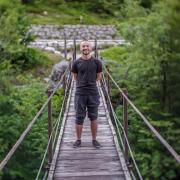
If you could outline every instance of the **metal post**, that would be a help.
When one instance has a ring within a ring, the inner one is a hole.
[[[96,59],[97,57],[97,39],[95,37],[94,46],[94,55]]]
[[[124,127],[124,131],[127,138],[128,140],[128,103],[126,99],[125,99],[123,95],[123,113]],[[124,136],[124,141],[125,153],[124,151],[125,156],[125,160],[127,164],[129,164],[128,151],[128,147],[127,142]],[[125,95],[128,95],[127,89],[124,89],[123,91]]]
[[[106,72],[106,77],[107,91],[107,95],[108,93],[110,98],[110,86],[109,82],[110,82],[109,76]],[[107,105],[109,112],[110,113],[110,108],[111,110],[110,105],[108,102]],[[110,73],[109,68],[108,64],[107,66],[106,64],[106,68],[108,72],[109,73]],[[110,115],[111,115],[112,114],[110,114]],[[112,119],[112,118],[111,117],[111,119]]]
[[[73,56],[73,60],[77,59],[76,58],[76,38],[74,36],[74,47]]]
[[[48,103],[48,141],[50,139],[52,131],[52,111],[51,102],[51,98],[50,101]],[[52,137],[49,143],[48,154],[49,163],[53,162],[52,161]],[[49,98],[52,92],[51,90],[48,90],[48,98]]]
[[[110,79],[108,73],[107,75],[106,79],[107,81],[108,93],[110,96]],[[106,65],[106,68],[108,72],[109,73],[110,73],[109,66],[110,65]]]
[[[64,93],[65,95],[66,87],[66,75],[64,75],[63,80],[63,85]]]
[[[66,33],[64,31],[64,58],[67,59],[67,44]]]

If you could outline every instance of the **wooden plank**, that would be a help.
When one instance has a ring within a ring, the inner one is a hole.
[[[107,129],[102,129],[104,130],[98,130],[97,135],[97,137],[105,136],[103,137],[107,136],[107,137],[112,135],[110,133],[108,129],[107,132],[102,131]],[[91,138],[91,130],[89,129],[90,130],[87,129],[85,130],[83,130],[82,134],[82,138],[86,136]],[[71,131],[70,133],[70,131],[66,131],[64,135],[71,135],[75,137],[72,139],[76,138],[76,132],[75,131]]]
[[[97,137],[99,135],[103,135],[111,133],[109,132],[111,131],[107,128],[100,128],[102,129],[99,128],[97,132]],[[83,129],[82,132],[82,138],[85,134],[90,135],[91,133],[91,131],[90,127],[86,129]],[[76,131],[75,130],[69,131],[71,130],[66,130],[65,134],[66,133],[70,133],[75,135],[76,133]],[[71,126],[71,128],[75,128],[73,127]]]
[[[82,138],[82,140],[81,147],[76,149],[79,149],[80,152],[80,149],[84,148],[95,149],[97,148],[93,147],[91,140],[88,141],[90,142],[85,141],[84,142]],[[101,148],[98,149],[100,149],[105,148],[103,149],[107,149],[110,148],[108,149],[115,148],[115,145],[112,143],[106,143],[101,141],[100,144],[101,142]],[[73,145],[74,141],[72,141],[74,140],[62,143],[62,148],[67,149],[73,149]]]
[[[99,136],[103,136],[110,135],[110,133],[109,129],[103,128],[104,129],[99,129],[97,133],[97,138]],[[87,136],[91,136],[91,130],[89,129],[83,129],[82,136],[82,137]],[[65,134],[69,134],[74,135],[74,138],[76,138],[76,131],[74,130],[72,131],[66,131]],[[104,132],[105,131],[107,132]]]
[[[101,121],[107,122],[107,117],[105,116],[100,116],[97,118],[100,122]],[[67,120],[75,120],[76,118],[74,115],[72,118],[70,112],[67,116]],[[86,116],[85,121],[90,119],[87,117]],[[75,112],[74,113],[75,115]],[[69,116],[69,114],[70,114],[70,115]]]
[[[97,150],[97,149],[92,146],[90,142],[88,146],[86,142],[86,146],[85,143],[82,143],[82,146],[79,148],[74,149],[72,143],[69,144],[71,145],[66,144],[62,144],[61,146],[61,150],[72,150],[76,151],[81,152],[82,149],[82,151],[87,150],[95,150],[93,151]],[[111,150],[115,149],[115,145],[113,144],[114,145],[104,144],[101,143],[102,148],[101,146],[100,150],[99,148],[98,151],[102,151],[103,154],[103,150]]]
[[[106,159],[108,161],[119,161],[119,157],[118,159],[117,155],[112,155],[106,154],[106,157],[104,158],[105,155],[104,156],[104,151],[103,154],[96,154],[98,153],[90,154],[92,153],[88,154],[85,154],[85,156],[80,155],[82,154],[79,155],[79,154],[75,156],[72,156],[72,154],[63,154],[59,155],[62,157],[58,157],[58,161],[70,160],[74,161],[72,160],[82,160],[86,159],[87,161],[91,160],[95,160],[95,161],[100,158],[101,160],[102,158]],[[57,165],[58,167],[59,162]]]
[[[99,176],[106,178],[104,177],[110,178],[110,176],[114,176],[119,177],[123,176],[123,172],[119,171],[120,172],[114,172],[111,174],[107,173],[109,172],[103,171],[99,171],[101,172],[82,172],[66,173],[55,173],[55,178],[62,177],[70,177],[74,178],[75,177],[79,178],[80,177],[85,178],[87,177],[92,179],[92,180],[97,177],[101,177]]]
[[[101,129],[105,128],[109,129],[109,125],[107,124],[98,124],[98,129],[100,129],[103,128]],[[71,124],[67,123],[66,128],[70,128],[75,125],[74,124],[74,123]],[[84,124],[83,127],[89,127],[89,125],[88,124]],[[75,127],[74,126],[74,128],[75,128]],[[71,130],[72,130],[72,129],[71,128]]]
[[[114,141],[113,140],[112,136],[105,136],[107,137],[102,136],[98,136],[97,138],[99,142],[108,142],[106,141],[110,142]],[[65,136],[67,137],[63,137],[63,142],[72,142],[72,140],[77,140],[72,136],[67,136],[69,137]],[[87,136],[83,136],[81,139],[82,141],[87,142],[91,141],[92,139],[92,138]]]
[[[98,129],[97,134],[97,136],[105,136],[108,135],[106,136],[110,135],[112,136],[112,135],[109,129],[105,128],[101,128],[103,129]],[[83,135],[88,135],[88,137],[91,133],[91,131],[90,127],[88,128],[85,129],[85,127],[82,131],[82,135],[85,136]],[[71,135],[75,135],[76,133],[76,131],[74,130],[70,131],[72,130],[66,129],[65,133],[63,134],[67,135],[65,134],[69,135],[67,134]]]
[[[103,134],[103,132],[107,132],[110,133],[110,132],[109,128],[104,127],[102,128],[98,128],[97,134]],[[66,131],[66,132],[70,132],[75,134],[77,132],[74,130],[74,126],[67,126],[69,127],[65,127],[67,128]],[[90,134],[91,132],[90,126],[89,128],[87,125],[87,128],[83,128],[82,133],[83,134],[87,133]],[[73,130],[68,130],[71,129]]]
[[[78,153],[83,154],[89,153],[93,154],[97,153],[95,154],[98,154],[100,153],[101,155],[103,151],[104,154],[118,153],[115,151],[117,150],[113,148],[111,149],[100,149],[102,148],[98,149],[93,149],[93,152],[92,149],[88,149],[78,148],[78,149],[77,151],[75,147],[75,149],[73,148],[68,150],[64,149],[63,151],[61,148],[60,154],[61,156],[61,153],[67,153],[80,154]]]
[[[108,123],[104,121],[99,121],[99,118],[97,121],[98,127],[101,127],[103,125],[107,125],[108,127]],[[68,125],[75,126],[75,120],[72,121],[72,119],[65,124]],[[89,126],[90,128],[90,121],[88,120],[86,120],[85,119],[84,124],[83,126],[87,126],[88,127]]]
[[[56,165],[56,171],[55,169],[56,174],[58,172],[76,172],[80,171],[81,172],[86,171],[90,172],[103,171],[109,171],[107,172],[111,173],[111,171],[121,171],[122,169],[122,168],[119,163],[113,162],[105,162],[103,161],[97,162],[96,159],[93,163],[92,161],[88,162],[87,161],[86,159],[84,163],[81,163],[84,161],[80,160],[79,161],[77,160],[75,161],[73,160],[69,161],[65,162],[67,163],[60,161],[58,161],[58,165]]]
[[[111,137],[113,139],[112,135],[111,135],[109,130],[108,130],[105,132],[101,130],[100,132],[100,129],[97,133],[97,137],[106,137],[104,138],[108,137],[107,138]],[[67,131],[65,132],[63,137],[65,138],[66,137],[73,137],[77,134],[76,133],[75,131]],[[90,137],[91,139],[91,130],[84,130],[82,133],[82,138],[85,137]]]
[[[98,128],[97,133],[102,132],[100,133],[107,131],[105,132],[110,132],[110,130],[108,126],[109,125],[98,125]],[[72,126],[71,124],[67,124],[66,129],[65,127],[66,132],[72,132],[73,133],[77,131],[75,131],[75,127],[72,123]],[[91,130],[90,125],[84,125],[82,130],[82,134],[84,132],[91,132]]]
[[[104,113],[105,115],[105,111],[104,107],[100,108],[99,109],[98,114],[101,113],[101,114]],[[75,110],[73,106],[72,108],[70,108],[69,112],[74,112]]]
[[[75,125],[76,119],[74,118],[69,118],[68,116],[67,123],[65,124],[70,125]],[[99,125],[103,125],[104,124],[105,125],[109,125],[107,122],[101,119],[97,119],[98,126]],[[84,122],[84,127],[86,125],[90,125],[91,123],[92,122],[88,119],[85,119]],[[108,127],[109,127],[110,126],[108,126]]]
[[[69,107],[72,108],[74,108],[74,100],[71,100]],[[104,106],[104,105],[101,99],[100,100],[99,108],[103,108]]]
[[[96,176],[83,176],[69,177],[60,175],[62,176],[58,177],[55,176],[54,180],[124,180],[124,177],[122,177],[118,175],[114,175],[104,176],[105,175],[99,176],[100,175]]]
[[[75,118],[71,119],[73,118],[68,118],[67,121],[66,125],[71,125],[75,126],[75,121],[76,123]],[[98,126],[102,127],[100,126],[103,125],[107,125],[107,127],[109,127],[108,124],[109,125],[106,121],[99,119],[97,119]],[[89,119],[85,119],[84,122],[84,124],[82,125],[87,126],[87,125],[90,126],[91,122]]]
[[[114,144],[114,142],[110,139],[102,139],[101,142],[102,144],[106,144],[109,145],[109,146]],[[64,144],[68,144],[69,145],[73,142],[74,142],[75,139],[76,141],[76,137],[73,139],[64,139],[63,137],[62,141],[62,145],[64,142]],[[83,142],[83,137],[82,139],[82,143],[86,144],[85,143],[87,144],[85,145],[89,145],[89,142],[91,145],[92,141],[91,138],[87,139]]]
[[[97,135],[97,139],[101,138],[99,139],[101,139],[105,138],[106,140],[106,136],[108,140],[109,139],[111,138],[113,142],[113,139],[111,135],[110,136],[109,132],[104,133],[102,130],[101,132],[99,131]],[[74,140],[72,141],[76,140],[76,132],[75,131],[73,132],[65,133],[63,137],[65,138],[69,138],[70,141]],[[82,134],[81,141],[83,139],[87,139],[91,140],[92,139],[91,135],[91,131],[84,131]]]
[[[65,162],[64,160],[62,161],[58,161],[57,163],[55,172],[74,172],[83,171],[88,169],[89,172],[95,171],[93,172],[104,170],[111,172],[112,171],[118,171],[122,170],[122,168],[119,163],[117,163],[114,161],[109,162],[101,161],[99,162],[95,160],[93,162],[88,160],[88,163],[86,159],[84,163],[83,163],[82,159],[78,160],[73,160]]]

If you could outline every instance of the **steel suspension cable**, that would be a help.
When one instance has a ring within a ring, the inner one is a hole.
[[[126,143],[127,141],[128,148],[130,152],[133,162],[135,166],[135,168],[137,172],[140,179],[141,180],[143,180],[142,176],[139,169],[133,154],[127,137],[123,127],[116,114],[112,105],[110,97],[108,93],[107,94],[108,90],[108,89],[106,83],[106,81],[105,83],[106,91],[109,103],[110,103],[110,106],[113,113],[113,115],[115,118],[115,120],[117,128],[118,130],[118,126],[117,123],[118,123],[123,131],[125,139]],[[122,140],[121,142],[123,147],[124,147],[123,144]],[[104,73],[103,75],[103,80],[104,78]],[[120,134],[119,136],[121,136]],[[119,131],[118,132],[119,134]]]
[[[22,142],[27,134],[29,132],[33,125],[36,121],[37,119],[41,114],[52,97],[58,88],[60,84],[61,84],[63,79],[69,68],[69,66],[68,66],[65,71],[63,75],[62,75],[60,80],[55,88],[52,93],[46,101],[38,112],[34,117],[30,123],[29,123],[27,127],[16,142],[8,153],[0,164],[0,171],[2,170],[12,156],[16,150]]]
[[[111,75],[107,70],[105,66],[104,68],[105,70],[108,75],[111,79],[112,81],[121,93],[122,95],[133,108],[138,115],[142,118],[145,123],[149,128],[155,135],[159,140],[166,148],[170,153],[176,160],[179,164],[180,162],[180,157],[174,149],[169,144],[157,131],[150,123],[145,117],[138,109],[131,101],[124,93],[120,87],[118,85]]]

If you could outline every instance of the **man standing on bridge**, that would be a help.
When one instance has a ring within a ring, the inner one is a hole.
[[[96,86],[96,81],[98,81],[101,79],[102,65],[101,61],[97,60],[97,59],[91,56],[92,46],[90,42],[88,41],[82,41],[80,44],[81,57],[73,62],[72,69],[73,77],[76,82],[75,102],[76,118],[75,126],[76,130],[77,139],[73,145],[74,148],[82,146],[81,145],[81,137],[83,126],[84,120],[86,116],[86,111],[91,122],[92,144],[95,148],[100,148],[100,144],[99,143],[96,139],[97,131],[97,123],[98,111],[98,107],[100,103],[99,99],[100,97],[98,91],[97,84]]]

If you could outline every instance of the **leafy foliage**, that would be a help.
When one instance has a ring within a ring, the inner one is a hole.
[[[37,81],[35,78],[33,81],[31,76],[31,83],[18,87],[14,87],[11,93],[8,97],[6,96],[0,96],[1,101],[0,106],[0,141],[1,145],[0,158],[1,160],[13,145],[27,126],[33,117],[37,112],[45,101],[46,97],[45,90],[44,92],[45,86],[43,83]],[[47,138],[48,134],[47,129],[47,109],[46,109],[35,124],[23,143],[22,143],[12,159],[8,164],[4,171],[2,178],[5,179],[19,178],[26,179],[30,179],[34,178],[40,165],[41,160],[48,141]],[[62,91],[53,97],[53,111],[54,123],[58,116],[59,106],[61,105],[62,97]],[[58,96],[61,95],[61,98]]]
[[[176,110],[180,108],[179,93],[179,86],[180,78],[178,73],[180,68],[178,51],[179,53],[179,28],[180,20],[176,10],[180,8],[180,4],[177,0],[155,3],[154,3],[150,12],[140,6],[138,1],[126,1],[124,12],[125,21],[119,24],[119,29],[123,35],[130,44],[129,46],[112,48],[102,53],[108,59],[110,59],[111,71],[114,77],[121,87],[127,87],[131,99],[161,134],[174,148],[178,152],[180,152],[180,145],[178,141],[180,137],[179,125],[179,112]],[[129,138],[132,146],[142,174],[145,179],[178,179],[180,175],[178,171],[178,166],[173,157],[169,155],[167,151],[155,138],[149,130],[145,126],[140,119],[131,108],[129,111]],[[113,89],[111,95],[114,98],[113,101],[120,119],[122,119],[122,107],[117,105],[117,92]]]
[[[19,3],[13,0],[4,0],[0,1],[0,30],[1,28],[0,35],[0,63],[4,62],[9,60],[10,64],[18,65],[22,68],[26,69],[31,67],[36,64],[40,61],[45,57],[36,50],[34,49],[27,48],[27,44],[31,41],[33,40],[33,36],[32,36],[28,33],[29,25],[27,18],[23,10],[23,6]],[[16,3],[16,6],[13,5]]]

